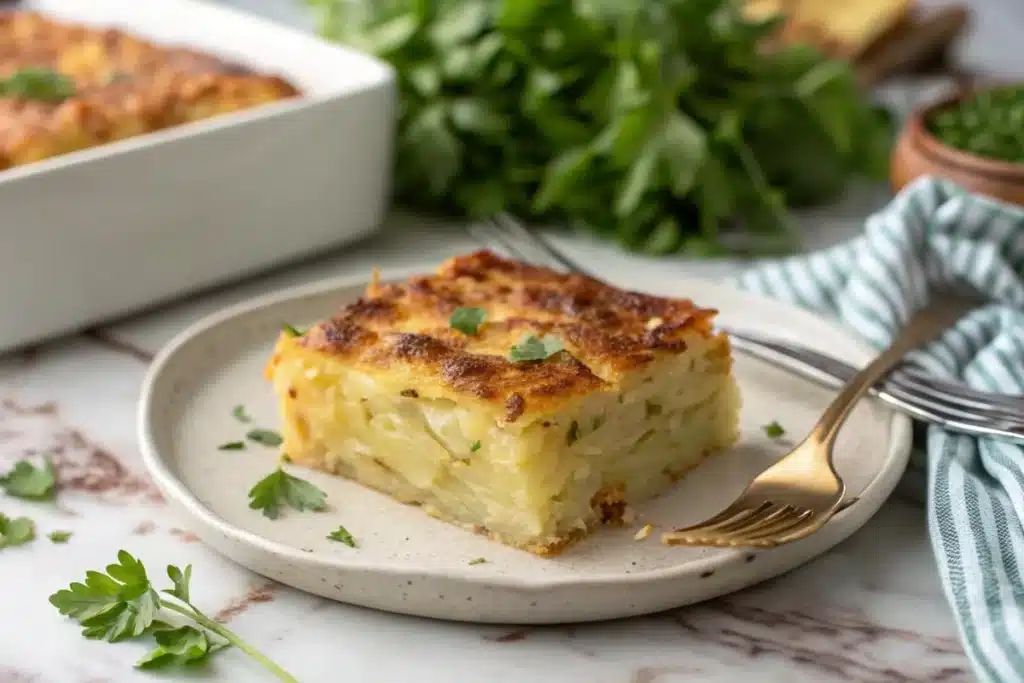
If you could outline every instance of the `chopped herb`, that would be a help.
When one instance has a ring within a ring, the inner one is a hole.
[[[473,442],[470,448],[470,452],[474,452],[478,451],[481,447],[481,442],[482,441],[478,440]]]
[[[245,449],[245,443],[242,441],[229,441],[231,442],[226,442],[218,446],[218,450],[226,451],[227,450],[241,450]]]
[[[37,467],[26,460],[19,461],[7,475],[0,478],[0,486],[8,495],[19,498],[31,500],[44,500],[51,499],[55,493],[56,475],[51,459],[46,458],[42,467]]]
[[[519,344],[512,346],[509,353],[509,359],[513,362],[519,362],[543,360],[563,350],[562,342],[557,338],[546,335],[540,338],[533,335],[526,335],[520,340]]]
[[[35,523],[30,519],[25,517],[13,518],[0,514],[0,549],[22,545],[35,540]]]
[[[285,472],[280,467],[256,484],[249,492],[249,508],[261,510],[263,515],[271,519],[278,519],[283,505],[299,511],[309,510],[320,511],[326,509],[326,494],[313,484]]]
[[[0,80],[0,97],[15,97],[32,100],[51,101],[61,101],[75,95],[75,84],[70,78],[50,69],[35,67],[25,67]]]
[[[449,322],[450,327],[470,336],[476,335],[480,328],[486,317],[486,310],[482,308],[467,308],[459,307],[454,311],[450,317]]]
[[[257,428],[250,431],[246,434],[247,438],[251,440],[266,446],[273,447],[280,446],[283,440],[278,432],[267,429]]]
[[[54,544],[65,544],[71,537],[73,532],[67,531],[54,531],[47,534],[47,538]]]
[[[577,421],[573,420],[571,423],[566,436],[566,443],[571,446],[573,444],[578,440],[579,436],[579,425]]]
[[[243,405],[236,405],[233,409],[232,414],[237,420],[243,423],[247,423],[251,422],[251,417],[247,413]]]
[[[340,526],[326,537],[331,540],[340,542],[348,546],[354,548],[358,546],[353,536],[347,530],[344,526]]]
[[[282,464],[289,464],[293,462],[292,458],[286,453],[282,453],[280,456],[279,461]]]
[[[158,592],[153,586],[142,563],[122,549],[116,562],[107,566],[106,572],[88,571],[83,582],[76,582],[50,596],[49,601],[60,613],[77,621],[83,628],[82,635],[88,638],[114,642],[151,634],[158,646],[135,664],[140,669],[161,669],[173,666],[192,668],[208,663],[210,655],[232,645],[247,654],[283,683],[297,683],[297,679],[282,669],[223,625],[207,616],[191,603],[190,593],[191,565],[182,569],[172,565],[167,567],[167,574],[174,586]],[[169,611],[193,622],[176,628],[160,617],[169,616]]]
[[[301,337],[304,333],[288,323],[283,323],[283,330],[288,336],[293,337]]]
[[[660,415],[662,412],[662,405],[649,401],[645,401],[645,417],[650,418],[650,417]]]
[[[470,560],[468,564],[471,566],[476,565],[483,564],[487,562],[487,558],[479,557],[474,559]]]
[[[763,426],[764,433],[769,437],[774,439],[782,437],[785,433],[785,429],[776,421],[775,421]]]

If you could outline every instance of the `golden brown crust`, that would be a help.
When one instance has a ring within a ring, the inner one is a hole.
[[[57,102],[17,98],[0,98],[0,168],[6,168],[140,134],[297,95],[298,89],[278,77],[256,74],[212,56],[186,49],[161,47],[114,29],[99,29],[58,22],[34,12],[12,11],[0,13],[0,78],[29,67],[48,69],[70,78],[75,84],[75,96]]]
[[[580,274],[565,274],[501,258],[483,250],[448,260],[434,275],[412,277],[404,284],[371,284],[363,297],[298,339],[282,339],[282,344],[296,343],[311,351],[329,354],[346,364],[374,376],[398,371],[416,383],[404,386],[424,396],[468,397],[489,404],[509,422],[557,408],[567,399],[601,390],[616,391],[626,374],[642,368],[663,355],[684,352],[688,335],[710,336],[714,310],[698,308],[690,301],[624,291]],[[509,349],[528,334],[557,336],[566,350],[542,361],[513,362],[508,359]],[[449,327],[449,317],[458,306],[486,308],[486,321],[472,337]]]

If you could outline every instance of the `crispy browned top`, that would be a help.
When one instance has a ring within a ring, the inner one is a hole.
[[[30,67],[52,70],[75,82],[75,96],[57,102],[11,97],[0,98],[0,169],[75,150],[297,95],[297,89],[280,78],[252,73],[248,69],[196,51],[174,47],[162,47],[115,29],[100,29],[58,22],[31,11],[0,11],[0,78]]]
[[[391,372],[399,365],[417,380],[418,394],[433,385],[447,395],[470,396],[504,407],[506,420],[514,420],[524,413],[545,412],[570,397],[602,389],[615,390],[626,373],[640,369],[661,354],[678,353],[686,349],[685,336],[710,335],[714,310],[696,308],[690,300],[665,298],[621,290],[587,276],[567,274],[503,259],[486,250],[450,259],[433,275],[412,277],[405,284],[370,284],[364,296],[296,341],[307,348],[324,352],[373,374]],[[529,334],[557,336],[566,350],[543,361],[510,362],[509,349]],[[449,317],[457,307],[485,308],[486,321],[472,337],[449,327]]]

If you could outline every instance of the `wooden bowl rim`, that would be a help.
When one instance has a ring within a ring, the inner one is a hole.
[[[1007,82],[988,84],[963,88],[952,94],[917,109],[911,116],[908,122],[907,134],[910,141],[934,163],[939,166],[952,167],[971,174],[998,181],[1011,181],[1024,182],[1024,164],[991,159],[947,145],[932,134],[924,123],[935,112],[952,106],[981,92],[1001,87],[1014,86],[1024,87],[1024,83]]]

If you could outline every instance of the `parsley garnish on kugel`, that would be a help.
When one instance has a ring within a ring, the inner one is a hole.
[[[74,532],[57,530],[47,534],[47,538],[54,544],[65,544],[71,537]]]
[[[30,519],[25,517],[13,518],[0,514],[0,549],[22,545],[30,542],[35,539],[35,523]]]
[[[295,678],[228,629],[203,613],[190,600],[191,565],[181,568],[171,565],[167,567],[167,574],[173,586],[159,592],[153,587],[143,564],[126,551],[120,550],[116,563],[107,566],[106,573],[88,570],[84,582],[77,582],[51,595],[49,600],[61,613],[74,619],[83,627],[83,635],[88,638],[115,642],[151,634],[158,645],[135,664],[138,668],[153,669],[187,665],[191,667],[207,663],[211,654],[225,647],[233,646],[244,652],[284,683],[298,683]],[[173,612],[195,623],[176,627],[158,618],[166,612]]]
[[[764,433],[769,437],[774,439],[782,437],[785,433],[785,429],[776,421],[775,421],[763,426]]]
[[[283,330],[288,336],[293,337],[301,337],[304,333],[290,324],[284,322],[283,326]]]
[[[534,335],[526,335],[520,340],[519,344],[512,346],[509,353],[509,359],[513,362],[519,362],[543,360],[563,350],[562,342],[558,338],[546,335],[539,338]]]
[[[353,548],[357,547],[355,539],[347,529],[343,526],[339,526],[336,530],[330,533],[327,537],[328,539],[340,542],[348,546]]]
[[[232,415],[239,421],[245,423],[251,422],[251,417],[247,414],[244,405],[238,405],[233,408]]]
[[[263,515],[271,519],[278,519],[283,504],[299,511],[309,510],[320,511],[326,509],[326,494],[316,486],[302,479],[289,474],[280,467],[257,483],[249,492],[249,508],[261,510]]]
[[[245,450],[245,443],[241,441],[231,441],[222,444],[218,446],[218,450]]]
[[[478,451],[481,447],[481,441],[477,440],[472,443],[470,448],[470,452],[474,452]]]
[[[0,96],[47,101],[60,101],[75,95],[75,86],[73,81],[68,77],[47,68],[31,67],[25,67],[0,80]]]
[[[283,440],[279,433],[268,429],[257,428],[249,431],[246,435],[248,439],[267,446],[274,447],[281,445]]]
[[[486,317],[486,310],[482,308],[465,308],[456,308],[450,317],[449,322],[450,327],[459,331],[467,335],[473,336],[477,334]]]
[[[0,478],[0,486],[8,495],[19,498],[31,500],[47,500],[53,498],[56,482],[56,476],[54,468],[50,459],[46,457],[42,467],[37,467],[25,460],[19,461],[7,475]]]
[[[487,562],[486,558],[480,557],[479,557],[472,560],[470,560],[468,564],[471,566],[482,564],[486,563]]]

